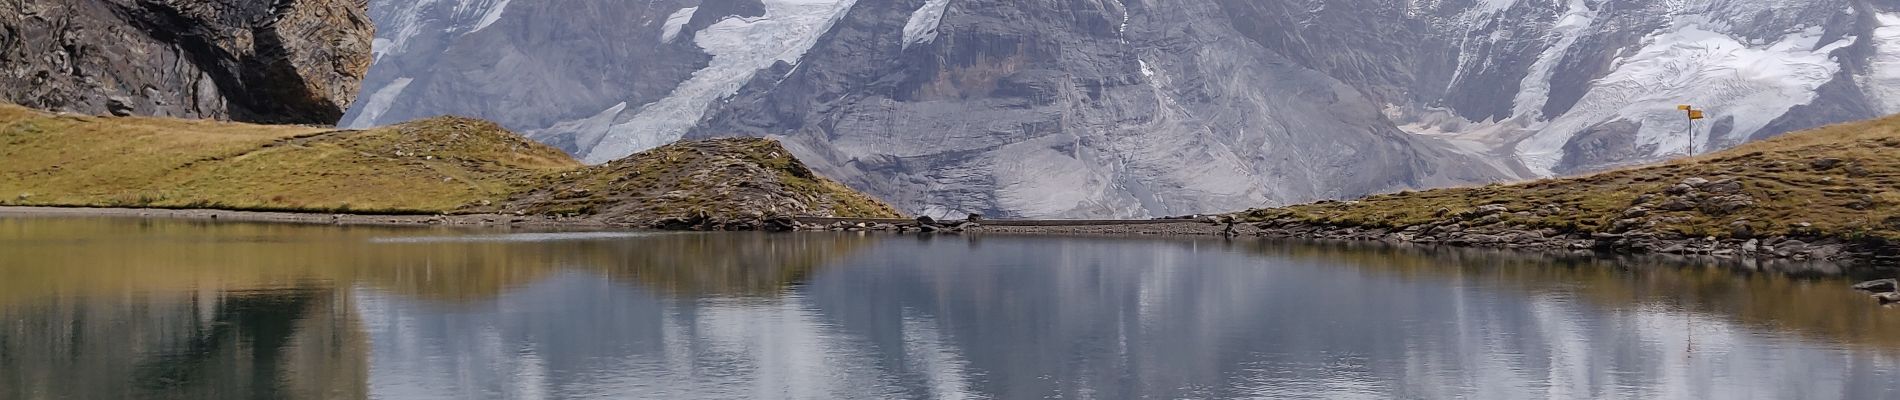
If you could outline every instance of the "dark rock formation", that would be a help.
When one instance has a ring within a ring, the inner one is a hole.
[[[42,109],[93,114],[140,115],[225,119],[267,123],[334,124],[351,104],[370,63],[373,28],[366,14],[367,0],[212,1],[208,0],[0,0],[0,88],[7,101]]]

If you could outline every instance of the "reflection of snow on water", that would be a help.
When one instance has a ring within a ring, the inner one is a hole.
[[[828,261],[783,290],[760,296],[665,291],[665,279],[625,279],[638,273],[614,263],[552,272],[499,293],[449,303],[361,286],[350,293],[370,347],[367,381],[371,398],[583,397],[680,399],[724,398],[1424,398],[1520,399],[1527,398],[1877,398],[1895,388],[1893,356],[1770,324],[1746,323],[1741,311],[1811,293],[1779,284],[1745,285],[1733,308],[1718,300],[1696,306],[1672,294],[1695,290],[1671,269],[1599,282],[1556,271],[1593,267],[1533,261],[1505,272],[1475,266],[1413,269],[1403,254],[1256,253],[1212,242],[1148,241],[1000,237],[982,239],[886,240]],[[760,245],[789,245],[796,236],[762,236]],[[1784,279],[1721,274],[1719,280]],[[661,248],[627,245],[624,255]],[[694,247],[695,251],[733,251],[730,247]],[[706,271],[683,263],[679,271]]]
[[[371,243],[388,244],[447,243],[510,242],[539,242],[593,240],[621,239],[647,237],[668,234],[656,232],[561,232],[557,233],[532,233],[489,235],[398,237],[371,238]]]

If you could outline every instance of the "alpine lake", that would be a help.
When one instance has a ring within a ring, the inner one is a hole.
[[[1900,314],[1847,287],[1856,280],[1829,266],[1721,263],[1712,260],[1553,256],[1498,251],[1214,238],[1121,238],[825,233],[774,234],[557,231],[313,225],[118,218],[0,218],[0,399],[237,398],[543,399],[548,398],[720,399],[1339,398],[1705,398],[1900,398]]]

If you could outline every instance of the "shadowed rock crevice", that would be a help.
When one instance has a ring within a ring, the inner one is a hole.
[[[35,108],[93,114],[142,115],[222,119],[267,123],[334,124],[353,101],[370,63],[372,32],[365,0],[303,0],[260,2],[116,0],[0,0],[0,27],[5,33],[0,45],[0,88],[6,89],[6,100]]]

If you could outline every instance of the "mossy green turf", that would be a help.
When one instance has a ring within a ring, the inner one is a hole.
[[[1900,116],[1836,125],[1781,136],[1716,153],[1654,165],[1609,171],[1580,177],[1377,195],[1351,202],[1330,202],[1254,210],[1241,214],[1253,221],[1286,219],[1343,226],[1401,228],[1442,220],[1441,210],[1453,216],[1486,205],[1504,205],[1515,212],[1559,206],[1564,212],[1544,216],[1504,213],[1505,223],[1576,232],[1605,232],[1631,208],[1640,195],[1658,193],[1689,178],[1734,179],[1744,184],[1744,192],[1758,201],[1756,205],[1718,216],[1698,210],[1674,211],[1650,210],[1660,223],[1655,230],[1694,236],[1730,237],[1733,223],[1745,220],[1757,234],[1819,235],[1849,239],[1879,238],[1900,240],[1900,220],[1896,205],[1900,203]],[[1817,161],[1840,160],[1831,167]]]

